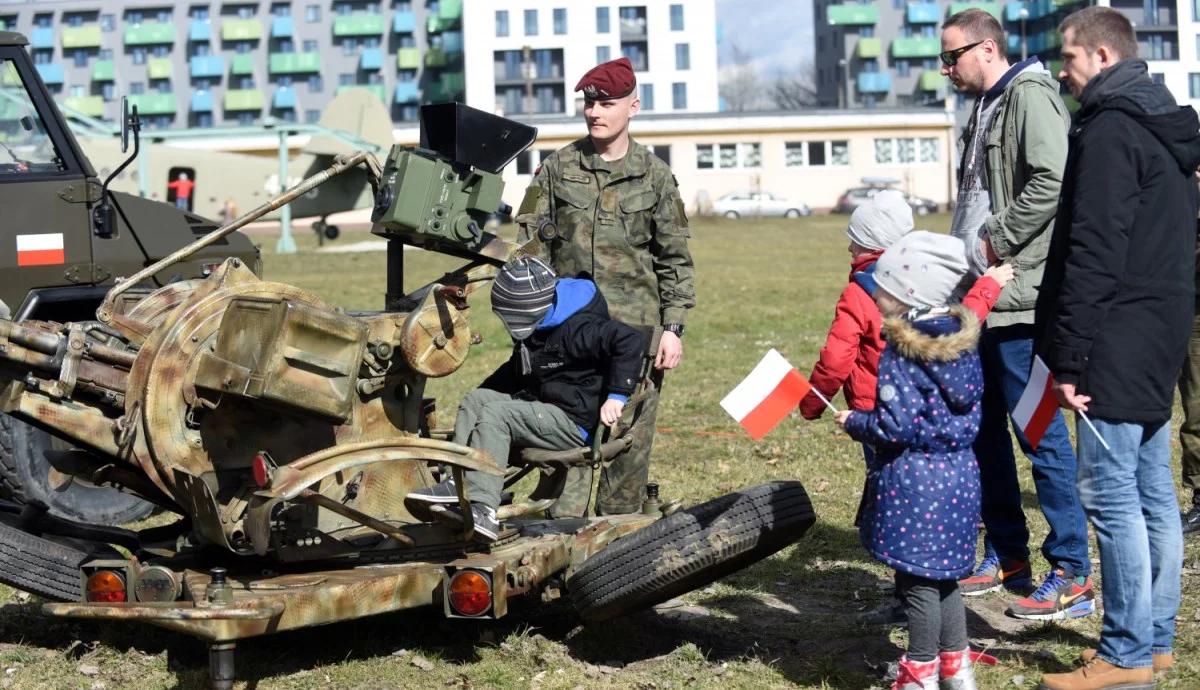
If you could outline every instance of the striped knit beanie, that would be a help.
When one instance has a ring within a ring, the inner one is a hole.
[[[556,277],[552,269],[539,258],[527,256],[512,260],[501,267],[493,283],[491,294],[492,307],[514,340],[521,341],[527,338],[553,305],[555,299]]]

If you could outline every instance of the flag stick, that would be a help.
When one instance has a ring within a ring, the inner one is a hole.
[[[1092,432],[1107,451],[1111,452],[1111,449],[1088,417],[1083,411],[1079,411],[1078,413]]]
[[[829,410],[836,414],[838,411],[836,407],[832,405],[832,404],[815,386],[810,389],[813,394],[814,394],[827,406]]]

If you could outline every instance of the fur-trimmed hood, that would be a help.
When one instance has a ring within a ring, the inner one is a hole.
[[[980,333],[979,321],[975,314],[961,305],[954,305],[946,313],[914,321],[901,317],[891,317],[883,320],[882,333],[887,342],[894,346],[901,355],[910,360],[948,362],[958,359],[963,353],[974,349],[977,345]]]
[[[978,358],[963,356],[975,352],[980,334],[979,320],[975,314],[965,307],[957,305],[944,312],[913,320],[902,318],[885,319],[882,330],[885,340],[906,360],[920,366],[938,387],[949,408],[958,414],[969,409],[982,397],[982,388],[968,384],[978,372]]]

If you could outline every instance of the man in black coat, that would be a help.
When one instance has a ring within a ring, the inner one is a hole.
[[[1081,104],[1071,128],[1061,203],[1037,307],[1040,353],[1056,379],[1055,393],[1063,407],[1091,415],[1095,430],[1077,424],[1080,499],[1094,528],[1100,552],[1104,614],[1099,650],[1085,652],[1086,666],[1071,673],[1045,675],[1041,686],[1050,690],[1153,689],[1152,669],[1171,666],[1175,617],[1179,606],[1182,547],[1180,519],[1170,464],[1169,428],[1174,388],[1186,352],[1194,306],[1193,261],[1198,194],[1191,175],[1200,162],[1200,121],[1190,107],[1179,108],[1169,91],[1148,77],[1146,63],[1136,59],[1137,45],[1130,22],[1118,11],[1092,6],[1068,16],[1061,25],[1063,66],[1060,76]]]

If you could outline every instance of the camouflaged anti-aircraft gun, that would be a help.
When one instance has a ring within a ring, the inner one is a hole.
[[[393,147],[383,167],[367,152],[348,156],[279,197],[163,260],[175,262],[348,169],[364,165],[376,191],[373,232],[388,240],[388,291],[383,312],[348,314],[301,288],[259,279],[238,259],[228,259],[206,279],[177,282],[142,296],[135,289],[160,268],[156,264],[122,281],[108,293],[92,322],[22,324],[0,319],[1,408],[84,449],[49,454],[59,472],[122,488],[181,516],[174,523],[137,532],[72,523],[32,508],[0,510],[0,581],[48,598],[47,614],[80,618],[141,620],[199,637],[210,643],[210,672],[217,688],[232,684],[234,643],[242,638],[421,606],[440,605],[449,618],[499,618],[507,613],[509,598],[532,595],[548,601],[566,593],[585,620],[599,620],[657,603],[761,559],[800,537],[814,520],[808,497],[797,481],[766,484],[675,512],[660,503],[651,485],[641,514],[554,520],[538,516],[561,487],[565,467],[602,463],[631,445],[624,431],[639,411],[639,394],[632,395],[623,425],[591,446],[558,453],[514,448],[506,483],[511,489],[530,472],[540,477],[532,493],[501,506],[502,534],[490,545],[472,542],[472,526],[420,522],[405,508],[402,497],[448,473],[459,479],[465,470],[505,474],[485,453],[452,443],[436,422],[434,402],[424,395],[426,379],[452,374],[466,359],[474,338],[466,298],[494,275],[495,267],[524,249],[485,230],[483,220],[502,206],[500,170],[534,141],[535,129],[455,104],[425,107],[420,148]],[[406,293],[403,276],[406,245],[457,256],[468,263],[433,283]],[[540,224],[540,241],[554,241],[553,227]]]

